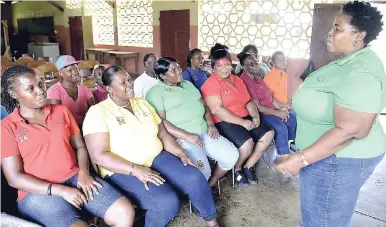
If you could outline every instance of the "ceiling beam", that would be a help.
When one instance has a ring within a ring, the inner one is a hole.
[[[48,3],[49,3],[59,10],[63,12],[64,12],[63,6],[62,8],[57,2],[53,1],[48,1]]]

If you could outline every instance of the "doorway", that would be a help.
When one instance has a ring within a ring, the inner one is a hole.
[[[340,13],[341,9],[341,4],[315,4],[313,13],[312,32],[311,42],[310,49],[310,57],[316,69],[317,69],[325,65],[338,58],[339,57],[332,54],[330,54],[327,50],[326,42],[328,33],[332,27],[333,22],[336,16]]]
[[[77,60],[84,60],[84,53],[83,38],[82,19],[82,18],[78,16],[76,17],[69,17],[69,28],[70,32],[71,48],[71,53],[73,57]]]
[[[189,10],[172,10],[168,11],[160,11],[160,28],[161,50],[161,56],[167,56],[175,58],[179,62],[182,69],[185,70],[186,68],[186,57],[189,51],[190,35],[190,25]]]

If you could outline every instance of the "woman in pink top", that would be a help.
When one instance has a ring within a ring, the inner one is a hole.
[[[79,74],[78,62],[72,56],[66,55],[62,55],[57,59],[56,64],[59,74],[61,81],[55,84],[48,89],[47,94],[50,104],[62,104],[66,106],[71,112],[74,116],[78,125],[81,127],[87,111],[89,107],[95,104],[94,100],[93,95],[90,90],[86,87],[79,84],[78,83],[80,77]]]

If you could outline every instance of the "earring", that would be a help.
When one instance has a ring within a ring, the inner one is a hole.
[[[358,41],[356,39],[353,43],[353,46],[356,47],[358,43]]]

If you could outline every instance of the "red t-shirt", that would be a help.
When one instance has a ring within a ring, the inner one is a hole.
[[[60,183],[70,178],[78,173],[79,169],[77,163],[76,155],[70,143],[70,136],[77,135],[80,131],[74,118],[67,108],[62,105],[47,105],[44,107],[46,119],[45,122],[47,128],[34,124],[27,124],[19,113],[19,108],[17,108],[6,118],[2,120],[1,131],[1,155],[2,159],[12,156],[19,155],[22,157],[24,172],[43,180],[53,183]],[[28,193],[20,190],[18,192],[18,200],[22,200]]]
[[[242,117],[249,115],[249,113],[246,107],[247,104],[250,100],[250,96],[246,87],[243,81],[238,77],[234,75],[230,75],[229,78],[235,86],[234,86],[229,82],[227,80],[220,77],[214,72],[207,80],[201,88],[201,90],[203,97],[216,95],[221,96],[223,107],[227,108],[230,111],[237,116]],[[215,116],[213,116],[213,121],[216,123],[221,122],[221,120]]]
[[[255,76],[253,79],[248,76],[245,72],[243,72],[240,78],[243,80],[246,86],[251,97],[262,105],[271,109],[275,109],[274,105],[273,104],[273,98],[272,93],[271,91],[260,77]]]

